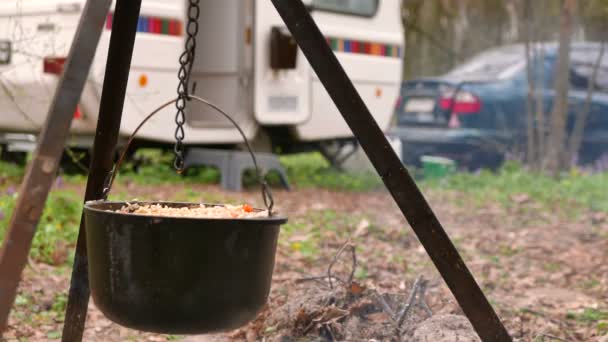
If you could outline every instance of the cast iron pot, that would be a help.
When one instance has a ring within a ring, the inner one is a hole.
[[[144,331],[171,334],[200,334],[235,329],[252,320],[264,305],[269,294],[279,228],[288,219],[276,216],[250,219],[213,219],[164,217],[128,214],[112,212],[121,208],[125,202],[89,201],[84,208],[88,254],[90,287],[95,304],[111,320],[124,326]],[[171,207],[197,206],[199,204],[160,202]],[[153,204],[150,202],[136,202],[140,204]]]

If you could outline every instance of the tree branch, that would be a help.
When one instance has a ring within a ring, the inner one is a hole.
[[[605,52],[606,42],[602,42],[602,43],[590,77],[588,80],[588,84],[586,96],[584,104],[578,113],[577,113],[573,130],[569,140],[569,149],[567,161],[570,161],[575,157],[579,150],[581,145],[587,119],[589,115],[593,94],[595,89],[598,75],[604,53]]]
[[[544,156],[543,165],[550,175],[554,177],[558,176],[560,170],[564,165],[564,155],[566,144],[566,120],[568,108],[569,76],[570,61],[571,39],[573,28],[573,16],[577,2],[576,0],[563,0],[563,3],[560,16],[559,44],[555,75],[555,94],[553,107],[553,111],[551,115],[551,128],[549,134],[549,143],[547,151]]]
[[[533,104],[535,96],[535,81],[534,68],[536,61],[536,59],[530,47],[531,41],[531,24],[532,18],[531,7],[531,0],[525,0],[524,7],[524,21],[525,25],[524,32],[524,39],[525,53],[526,67],[527,83],[528,87],[527,92],[526,109],[527,141],[526,158],[528,165],[535,169],[535,162],[537,159],[536,143],[534,125],[534,111]]]

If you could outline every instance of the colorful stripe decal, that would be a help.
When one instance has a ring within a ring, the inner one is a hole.
[[[377,43],[329,37],[326,40],[333,51],[340,52],[351,53],[366,54],[380,56],[401,58],[402,48],[397,45]]]
[[[183,35],[182,22],[178,20],[149,16],[140,16],[138,22],[137,28],[137,32],[168,35],[177,36]],[[112,27],[113,12],[107,15],[106,25],[106,29],[111,31]]]

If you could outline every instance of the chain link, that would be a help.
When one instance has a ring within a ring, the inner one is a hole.
[[[176,123],[174,152],[175,155],[174,166],[177,171],[181,173],[184,167],[184,146],[183,141],[185,137],[184,125],[186,121],[185,111],[186,103],[189,99],[189,91],[188,86],[194,60],[196,47],[196,38],[199,28],[198,19],[200,15],[200,9],[199,4],[200,0],[189,0],[188,11],[188,19],[185,32],[187,36],[184,50],[179,58],[180,67],[177,75],[179,83],[177,89],[178,98],[175,104],[177,110],[175,118]]]

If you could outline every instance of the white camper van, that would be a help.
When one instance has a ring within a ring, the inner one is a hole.
[[[201,0],[200,30],[197,39],[196,59],[191,80],[196,83],[196,94],[217,104],[233,115],[250,139],[279,147],[284,151],[296,150],[301,146],[318,146],[323,142],[352,138],[352,134],[303,55],[297,48],[269,0]],[[0,4],[0,145],[14,150],[31,146],[37,132],[41,129],[84,4],[84,0],[2,0]],[[403,36],[399,15],[400,0],[308,0],[311,13],[382,129],[388,129],[401,78],[401,57],[403,53]],[[178,58],[183,49],[186,6],[186,0],[143,0],[120,133],[124,139],[147,114],[164,102],[176,97]],[[112,26],[110,10],[103,35],[72,126],[71,146],[86,147],[91,145],[97,118],[106,58]],[[190,103],[187,112],[186,142],[191,145],[232,145],[242,143],[241,138],[223,117],[195,103]],[[138,135],[140,142],[173,144],[175,108],[168,108],[148,123]]]

